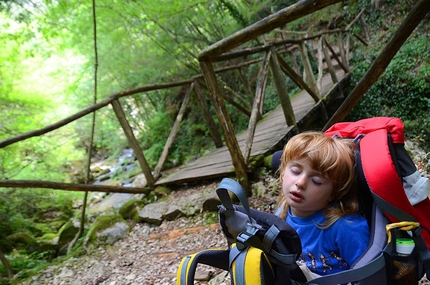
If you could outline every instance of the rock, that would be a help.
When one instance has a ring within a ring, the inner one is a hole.
[[[58,255],[63,255],[67,253],[67,246],[75,237],[79,230],[79,224],[76,224],[71,220],[64,224],[63,227],[59,230],[58,237],[58,248],[59,250]]]
[[[123,204],[119,209],[118,213],[126,220],[133,220],[134,222],[138,222],[140,221],[139,210],[141,208],[144,206],[144,201],[143,201],[139,199],[133,199]]]
[[[145,206],[139,213],[139,215],[142,221],[148,223],[158,225],[160,225],[164,219],[165,214],[167,211],[169,207],[169,203],[165,201],[163,202],[152,203]]]
[[[145,175],[143,174],[138,174],[133,181],[132,186],[132,187],[137,188],[142,188],[146,186],[147,185],[147,181]]]
[[[260,198],[265,196],[266,187],[265,187],[264,183],[260,181],[252,185],[252,190],[253,194]]]
[[[221,203],[219,199],[216,195],[217,194],[213,194],[213,197],[207,197],[203,203],[202,206],[202,211],[209,212],[213,212],[218,211],[218,207]]]
[[[48,234],[45,234],[41,237],[37,238],[37,242],[40,248],[40,251],[43,252],[49,252],[56,253],[58,249],[58,241],[59,239],[58,234],[50,233],[46,233]]]
[[[154,194],[160,197],[165,197],[171,194],[171,190],[169,188],[161,186],[160,186],[156,188],[155,188],[153,192],[153,194]]]
[[[203,211],[217,211],[220,202],[214,191],[210,190],[196,192],[189,195],[180,196],[177,192],[179,197],[170,197],[168,202],[162,201],[146,205],[139,213],[141,220],[151,224],[160,225],[164,220],[171,221],[184,216],[192,216]]]
[[[123,205],[129,201],[133,199],[139,199],[143,196],[141,195],[132,194],[124,193],[114,193],[110,194],[98,203],[97,203],[93,205],[89,208],[88,212],[92,214],[113,214]]]
[[[100,245],[107,245],[112,244],[119,240],[124,238],[129,234],[130,228],[126,221],[118,214],[114,214],[110,215],[106,215],[97,217],[94,223],[90,228],[88,233],[85,238],[84,243],[84,247],[89,251],[96,248]]]
[[[7,242],[13,246],[15,248],[21,249],[25,249],[30,252],[32,252],[36,251],[40,249],[38,245],[37,246],[37,241],[34,237],[27,233],[21,232],[17,233],[15,233],[6,237]]]

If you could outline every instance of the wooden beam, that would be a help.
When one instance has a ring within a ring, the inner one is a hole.
[[[404,43],[414,30],[430,11],[430,1],[426,0],[418,0],[406,18],[399,27],[396,32],[388,43],[378,56],[373,62],[368,70],[363,77],[335,113],[326,124],[323,129],[324,132],[326,130],[332,125],[344,119],[346,116],[376,81],[385,70],[393,58]]]
[[[322,89],[322,79],[324,74],[323,57],[323,37],[321,36],[318,40],[317,44],[317,48],[318,66],[318,72],[317,83],[317,87],[321,95]]]
[[[271,48],[272,56],[270,59],[270,66],[278,96],[280,100],[287,126],[292,126],[296,125],[296,120],[294,114],[293,108],[289,96],[288,91],[286,87],[285,78],[282,74],[277,54],[274,48],[272,50]]]
[[[256,126],[258,121],[261,116],[260,109],[262,102],[265,89],[265,84],[267,77],[269,66],[271,55],[272,57],[271,51],[266,52],[266,53],[260,69],[258,82],[256,90],[256,93],[252,109],[247,131],[246,135],[245,142],[244,154],[245,164],[248,164],[253,142]]]
[[[227,146],[230,153],[238,182],[244,187],[248,195],[252,195],[250,187],[246,169],[246,165],[234,132],[233,126],[225,105],[222,93],[218,84],[215,72],[211,62],[201,61],[200,62],[201,69],[211,96],[212,101],[220,124],[222,129]]]
[[[209,130],[212,139],[217,149],[223,146],[223,142],[220,134],[214,120],[213,119],[208,106],[206,99],[201,90],[200,84],[199,84],[197,80],[194,81],[195,86],[194,87],[194,91],[196,95],[198,100],[197,100],[204,119]]]
[[[324,37],[323,39],[324,43],[323,48],[323,52],[326,63],[327,64],[327,68],[329,72],[332,79],[332,82],[336,84],[338,83],[338,81],[335,70],[334,70],[331,58],[328,52],[328,44]],[[325,45],[325,49],[324,47]]]
[[[312,90],[320,97],[320,95],[316,82],[312,69],[309,58],[307,52],[306,46],[305,45],[303,41],[299,45],[299,50],[301,55],[302,61],[307,79]]]
[[[338,33],[337,40],[338,45],[341,59],[341,61],[345,67],[345,71],[347,74],[350,70],[349,69],[349,58],[346,57],[345,49],[345,45],[343,39],[343,32],[339,31]]]
[[[160,175],[161,170],[167,158],[170,149],[178,132],[180,124],[181,123],[187,107],[190,100],[190,95],[192,91],[194,88],[194,83],[191,83],[191,84],[187,90],[183,100],[179,111],[177,115],[173,126],[167,139],[161,155],[160,156],[156,166],[153,173],[154,179],[158,179]]]
[[[325,37],[324,36],[324,41],[326,46],[330,51],[333,57],[338,63],[341,68],[347,73],[349,72],[348,69],[339,58],[336,53],[332,47],[327,41]],[[339,47],[340,51],[342,48],[341,44]],[[331,61],[331,57],[329,57],[330,59],[330,63]]]
[[[245,72],[243,68],[239,68],[238,70],[241,81],[243,85],[249,101],[252,105],[253,100],[254,102],[254,97],[253,92],[250,85],[248,80],[245,74]]]
[[[127,138],[131,148],[132,148],[147,181],[147,185],[151,186],[156,182],[153,176],[141,149],[126,118],[125,114],[118,100],[114,100],[111,104],[125,134]]]
[[[0,187],[15,188],[39,188],[59,190],[72,191],[87,192],[85,191],[92,192],[117,193],[144,194],[148,194],[151,192],[151,188],[147,187],[142,188],[126,187],[120,187],[104,185],[78,184],[57,182],[48,181],[26,180],[0,180]]]
[[[319,102],[320,98],[303,80],[288,64],[279,54],[277,55],[280,66],[283,72],[288,76],[300,87],[306,90],[315,101],[315,102]]]
[[[201,61],[209,61],[221,54],[249,41],[257,38],[257,37],[302,17],[336,3],[341,2],[341,0],[302,0],[271,15],[215,43],[210,46],[199,53],[198,58]]]

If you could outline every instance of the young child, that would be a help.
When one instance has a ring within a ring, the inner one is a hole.
[[[278,204],[279,208],[276,214],[282,218],[296,230],[301,240],[302,246],[302,253],[298,262],[305,265],[310,271],[319,275],[325,275],[346,270],[360,257],[367,247],[369,240],[369,227],[364,217],[358,214],[358,203],[355,189],[354,152],[354,144],[346,140],[335,139],[318,132],[306,132],[295,136],[289,140],[283,151],[280,169],[280,179],[282,183],[282,192]]]

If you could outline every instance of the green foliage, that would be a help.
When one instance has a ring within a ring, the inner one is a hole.
[[[35,189],[23,189],[15,190],[4,188],[0,189],[0,211],[2,218],[0,225],[9,225],[9,230],[0,232],[0,238],[5,237],[2,235],[8,235],[14,232],[26,232],[30,233],[34,223],[38,221],[42,216],[56,213],[60,213],[57,218],[64,219],[70,218],[73,214],[72,205],[75,198],[70,193],[67,195],[63,193],[61,194],[57,192]]]
[[[427,51],[430,46],[429,38],[421,37],[419,33],[415,33],[405,43],[393,59],[383,74],[364,96],[348,117],[347,120],[354,120],[365,117],[382,116],[392,116],[401,118],[405,124],[407,137],[414,138],[425,143],[424,145],[429,145],[430,139],[430,118],[429,114],[430,106],[430,81],[429,77],[430,65],[430,55]],[[370,65],[370,62],[365,55],[356,56],[352,66],[358,66],[354,72],[354,78],[361,78]],[[377,49],[373,57],[374,59],[379,51]]]

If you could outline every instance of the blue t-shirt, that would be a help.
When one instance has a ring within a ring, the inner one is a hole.
[[[302,253],[298,261],[306,264],[309,269],[313,272],[320,275],[325,275],[347,270],[362,254],[366,249],[368,245],[370,236],[368,224],[364,217],[357,214],[345,216],[339,219],[332,225],[329,228],[321,229],[316,226],[322,224],[325,220],[322,210],[310,216],[303,218],[291,216],[290,210],[285,221],[294,228],[300,237],[302,246]]]

